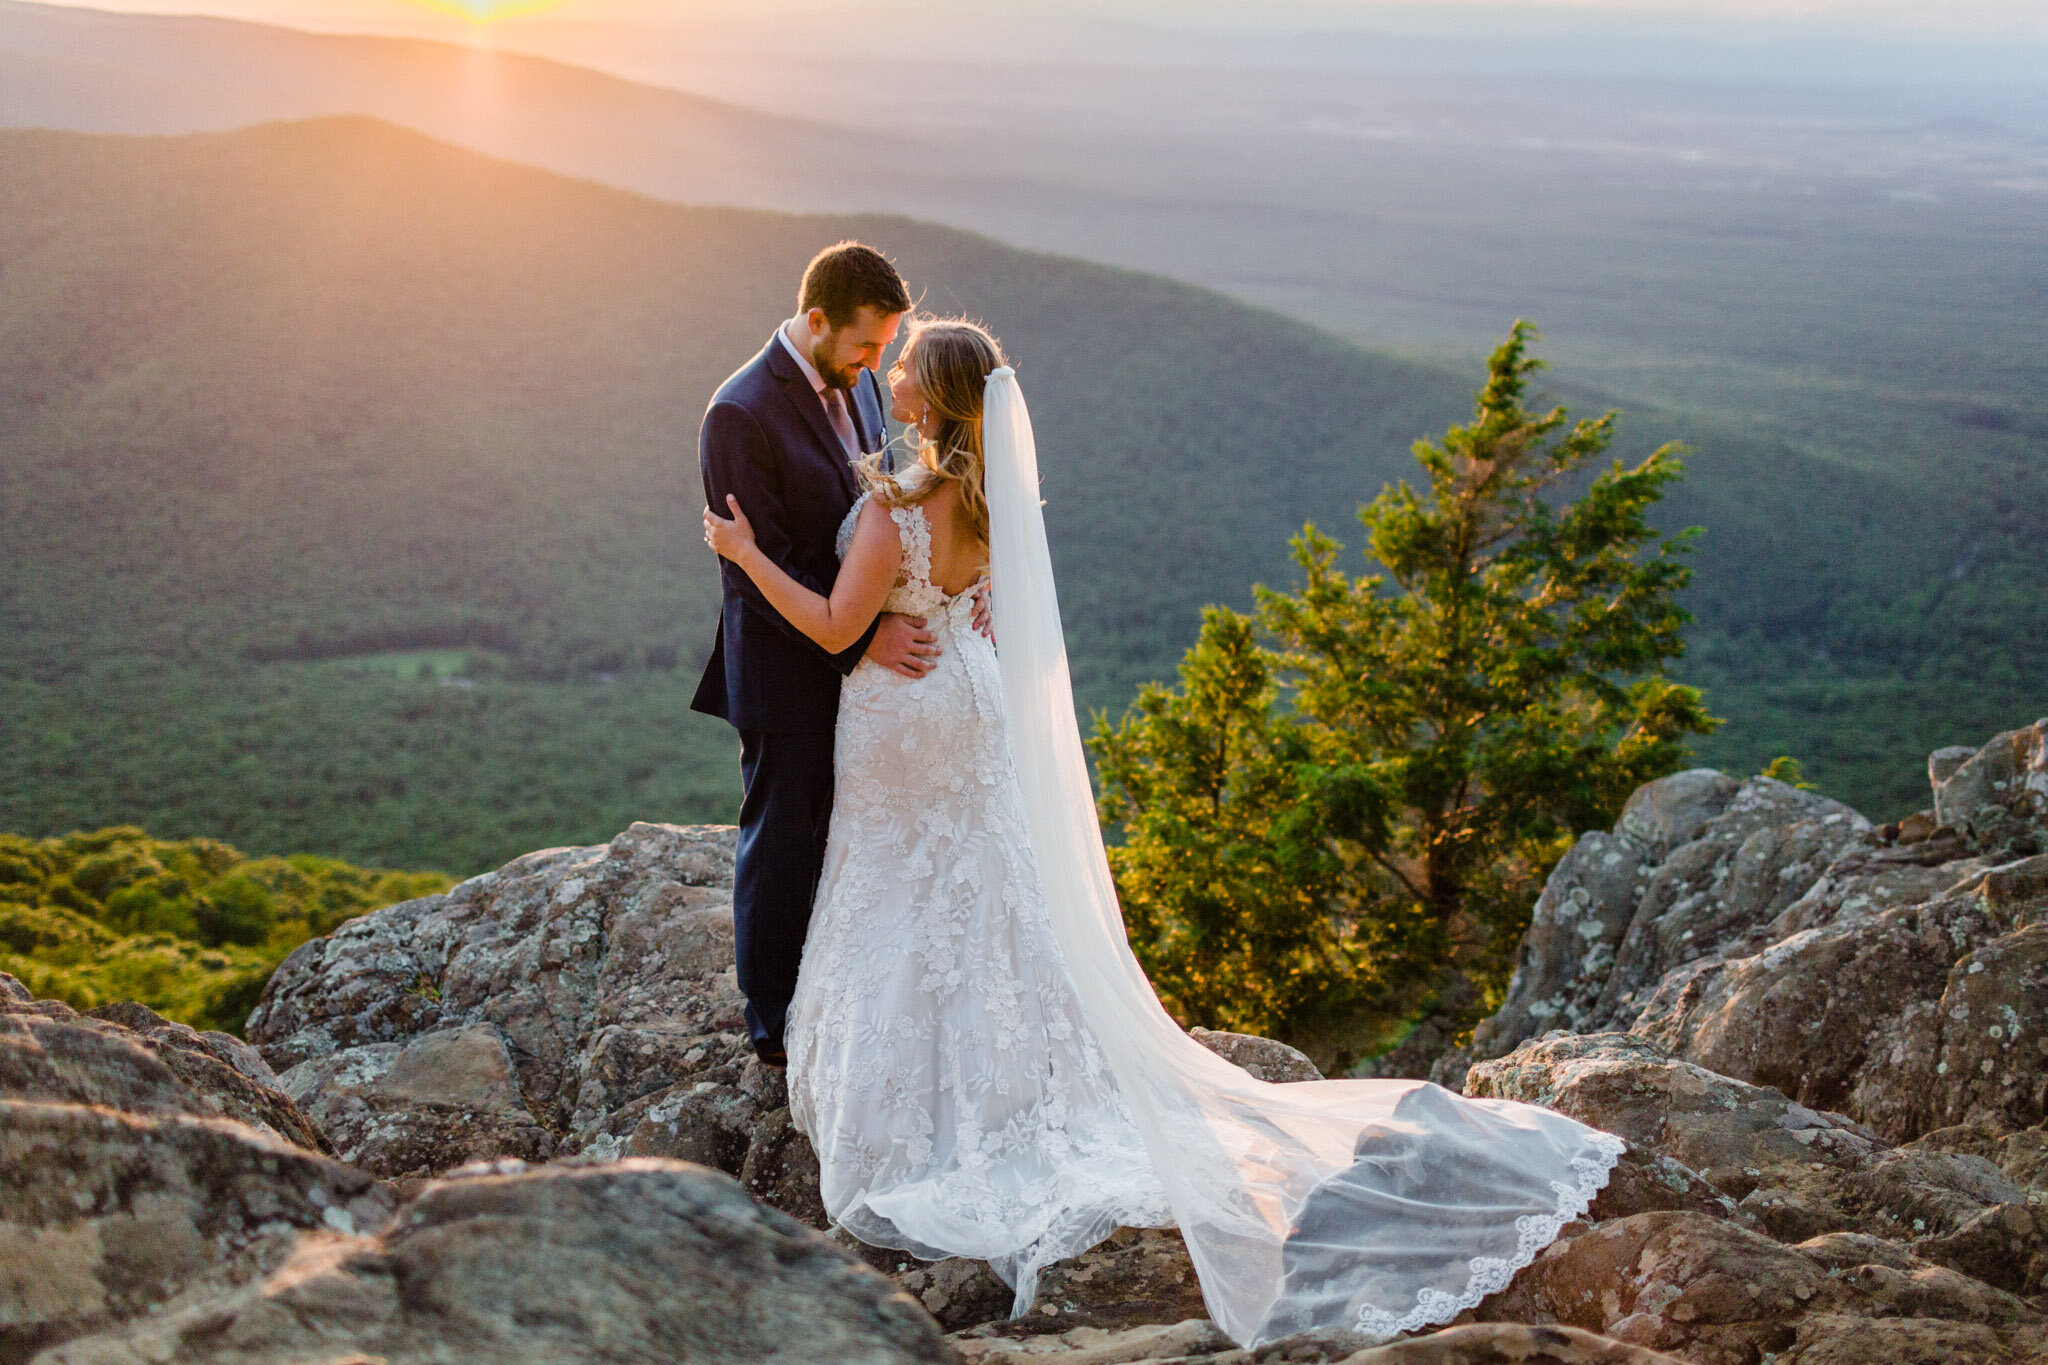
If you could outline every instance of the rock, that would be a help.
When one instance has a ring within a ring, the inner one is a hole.
[[[1846,1269],[1727,1221],[1686,1213],[1651,1213],[1607,1223],[1554,1243],[1504,1291],[1477,1310],[1487,1321],[1559,1322],[1695,1362],[1752,1362],[1765,1359],[1878,1363],[1914,1361],[1930,1342],[1952,1353],[1939,1359],[1993,1365],[2010,1359],[2044,1330],[2043,1317],[2024,1303],[1941,1267],[1869,1263]]]
[[[1179,1232],[1174,1229],[1123,1229],[1090,1251],[1054,1264],[1041,1273],[1036,1317],[1102,1327],[1178,1321],[1207,1314],[1200,1283]]]
[[[1605,978],[1642,895],[1646,864],[1637,841],[1600,831],[1583,835],[1552,872],[1533,911],[1531,925],[1522,942],[1504,1006],[1475,1028],[1472,1051],[1478,1057],[1500,1056],[1522,1040],[1556,1028],[1577,1030],[1588,1023],[1598,1005]],[[1697,775],[1686,773],[1662,780],[1667,783]],[[1638,790],[1638,798],[1659,785],[1655,783]],[[1730,796],[1735,785],[1724,778]]]
[[[1813,1110],[1773,1090],[1728,1078],[1676,1057],[1636,1035],[1553,1036],[1524,1045],[1506,1058],[1473,1067],[1467,1093],[1544,1104],[1629,1139],[1635,1148],[1590,1214],[1597,1219],[1666,1209],[1729,1217],[1789,1243],[1844,1229],[1904,1240],[1948,1234],[1994,1206],[2028,1200],[2028,1191],[1993,1162],[1977,1154],[1891,1147],[1877,1135],[1841,1115]]]
[[[2025,855],[2045,852],[2040,843],[2044,825],[2048,825],[2048,718],[2027,727],[1998,735],[1966,759],[1956,763],[1954,750],[1939,751],[1928,764],[1934,790],[1934,813],[1939,825],[1966,831],[1979,847],[2008,849]]]
[[[1323,1074],[1306,1054],[1284,1043],[1258,1036],[1211,1030],[1197,1026],[1189,1030],[1191,1036],[1214,1052],[1249,1072],[1258,1079],[1275,1083],[1289,1083],[1324,1079]]]
[[[1695,769],[1639,788],[1612,833],[1586,833],[1552,872],[1525,935],[1503,1007],[1474,1030],[1472,1057],[1499,1057],[1527,1038],[1558,1025],[1590,1032],[1629,1026],[1670,970],[1746,950],[1781,912],[1798,900],[1831,863],[1870,834],[1869,821],[1842,804],[1761,776],[1738,785],[1720,774]]]
[[[1660,862],[1674,848],[1697,838],[1708,821],[1720,815],[1737,795],[1741,784],[1712,769],[1693,769],[1674,774],[1639,787],[1626,802],[1614,833],[1634,846],[1645,858]]]
[[[1588,1019],[1589,1026],[1627,1025],[1666,971],[1689,962],[1724,955],[1739,948],[1804,893],[1831,862],[1870,831],[1869,822],[1845,805],[1767,778],[1752,778],[1739,788],[1722,813],[1705,822],[1694,839],[1677,847],[1645,877],[1644,891]]]
[[[365,1044],[304,1063],[287,1072],[284,1081],[333,1144],[336,1155],[390,1178],[419,1178],[474,1161],[499,1157],[544,1160],[554,1152],[556,1141],[522,1104],[515,1070],[504,1038],[488,1023],[425,1033],[406,1043]]]
[[[1931,787],[1938,790],[1952,774],[1977,753],[1977,749],[1969,746],[1948,746],[1931,752],[1928,759],[1928,774]],[[1928,812],[1931,818],[1934,813]]]
[[[188,1302],[205,1302],[274,1271],[304,1233],[351,1234],[383,1224],[394,1207],[390,1193],[361,1171],[237,1122],[170,1112],[120,1113],[100,1105],[28,1102],[0,1100],[0,1359],[25,1360],[39,1349]]]
[[[417,1178],[485,1157],[539,1158],[588,1150],[594,1155],[685,1154],[738,1174],[745,1161],[745,1136],[773,1106],[738,1084],[747,1051],[733,971],[730,908],[732,829],[636,824],[606,845],[534,852],[440,895],[387,907],[301,948],[281,966],[248,1024],[249,1036],[350,1157],[383,1176]]]
[[[1099,1335],[1137,1327],[1205,1318],[1207,1311],[1193,1266],[1177,1229],[1123,1229],[1089,1251],[1047,1267],[1041,1274],[1036,1304],[1025,1318],[1009,1320],[1014,1294],[984,1264],[956,1259],[927,1263],[880,1249],[867,1249],[867,1259],[916,1296],[945,1324],[957,1326],[956,1339],[1021,1341],[1053,1336],[1077,1340],[1076,1332]]]
[[[140,1113],[174,1113],[231,1118],[313,1150],[328,1150],[321,1132],[298,1107],[254,1050],[227,1035],[199,1032],[133,1004],[108,1007],[86,1016],[57,1001],[36,1001],[10,976],[11,989],[0,995],[0,1098],[97,1105]]]
[[[2048,1126],[2016,1131],[2001,1123],[1980,1123],[1938,1128],[1905,1145],[1907,1150],[1918,1149],[1953,1152],[1984,1157],[2032,1194],[2048,1195]]]
[[[975,1365],[1133,1365],[1137,1362],[1201,1360],[1207,1362],[1235,1349],[1234,1344],[1206,1320],[1190,1320],[1174,1324],[1156,1324],[1115,1331],[1084,1327],[1020,1338],[1003,1337],[983,1328],[951,1338],[965,1360]]]
[[[1678,1358],[1571,1327],[1484,1323],[1456,1326],[1422,1337],[1370,1349],[1345,1358],[1343,1365],[1682,1365]]]
[[[1888,1084],[1875,1070],[1907,1063],[1914,1017],[1932,1015],[1958,951],[1991,938],[1992,928],[1974,901],[1954,897],[1897,907],[1805,931],[1754,955],[1710,961],[1665,977],[1635,1023],[1635,1031],[1715,1071],[1772,1086],[1812,1107],[1851,1111],[1895,1138],[1909,1136],[1915,1118],[1895,1115],[1866,1081]]]
[[[1677,1058],[1647,1039],[1628,1034],[1553,1035],[1523,1045],[1506,1058],[1473,1066],[1466,1093],[1542,1104],[1628,1139],[1635,1146],[1670,1159],[1699,1174],[1717,1193],[1743,1202],[1745,1208],[1788,1221],[1792,1211],[1769,1201],[1786,1186],[1803,1188],[1814,1164],[1835,1172],[1862,1167],[1883,1145],[1877,1137],[1844,1117],[1813,1111],[1776,1091],[1738,1081]],[[1807,1211],[1802,1197],[1799,1216],[1844,1226],[1848,1218],[1832,1208]]]
[[[970,1335],[975,1340],[1010,1340],[997,1334],[1012,1327],[1006,1320],[1014,1303],[1014,1293],[984,1262],[965,1258],[951,1258],[925,1263],[902,1253],[863,1245],[842,1230],[833,1231],[834,1240],[888,1275],[896,1284],[917,1299],[946,1330],[966,1333],[954,1339],[968,1360],[979,1358],[965,1344]],[[1099,1334],[1102,1329],[1089,1327],[1076,1330]]]
[[[2013,1202],[1980,1209],[1950,1231],[1915,1242],[1914,1251],[1927,1259],[1962,1272],[1985,1283],[2048,1306],[2048,1205]]]
[[[686,1360],[885,1365],[960,1360],[921,1308],[882,1277],[811,1230],[750,1201],[731,1178],[684,1163],[632,1160],[611,1164],[479,1171],[431,1183],[375,1236],[307,1236],[269,1276],[221,1296],[47,1351],[43,1365],[153,1361],[215,1365],[276,1365],[307,1360],[487,1360],[508,1365],[585,1361]]]
[[[1900,1115],[1894,1126],[1902,1133],[1989,1120],[2021,1127],[2048,1120],[2048,923],[2034,923],[1982,945],[1951,965],[1936,1009],[1917,1013],[1902,1033],[1900,1071],[1864,1087],[1866,1105]]]
[[[830,1224],[821,1195],[819,1161],[807,1137],[796,1126],[786,1106],[771,1111],[753,1127],[740,1171],[742,1182],[751,1195],[815,1228],[824,1229]]]
[[[1668,1156],[1631,1144],[1615,1165],[1606,1184],[1586,1211],[1585,1222],[1597,1223],[1645,1212],[1689,1211],[1712,1217],[1749,1218],[1739,1205],[1693,1169]]]
[[[1736,786],[1705,771],[1678,774],[1640,789],[1612,833],[1587,833],[1556,867],[1538,903],[1502,1008],[1475,1028],[1468,1053],[1445,1052],[1430,1075],[1462,1086],[1469,1061],[1499,1058],[1525,1040],[1557,1026],[1588,1034],[1627,1028],[1712,1071],[1777,1090],[1814,1111],[1840,1111],[1896,1143],[1938,1128],[1989,1121],[2017,1131],[2048,1122],[2048,850],[2032,847],[2025,829],[2048,839],[2048,721],[1966,751],[1942,750],[1929,759],[1937,809],[1876,832],[1850,808],[1761,777]]]
[[[1677,1359],[1573,1328],[1547,1325],[1465,1324],[1379,1347],[1362,1346],[1360,1339],[1344,1333],[1312,1334],[1286,1338],[1255,1350],[1239,1350],[1204,1320],[1169,1325],[1155,1325],[1108,1332],[1088,1327],[1016,1340],[967,1334],[954,1338],[964,1358],[979,1365],[1135,1365],[1139,1362],[1201,1362],[1205,1365],[1511,1365],[1682,1365]]]

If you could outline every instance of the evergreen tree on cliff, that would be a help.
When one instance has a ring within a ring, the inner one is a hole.
[[[1342,546],[1310,524],[1292,544],[1305,581],[1294,594],[1260,588],[1255,616],[1213,606],[1173,688],[1148,686],[1117,726],[1098,716],[1094,738],[1104,822],[1124,835],[1110,854],[1134,948],[1168,1006],[1183,1022],[1279,1036],[1338,1066],[1386,1045],[1419,1019],[1452,1035],[1495,1006],[1541,881],[1578,831],[1611,824],[1632,789],[1683,764],[1686,738],[1716,727],[1697,693],[1660,672],[1683,652],[1685,550],[1695,531],[1660,538],[1646,515],[1682,470],[1676,447],[1662,447],[1630,469],[1617,460],[1570,499],[1562,487],[1609,447],[1615,414],[1568,424],[1565,410],[1527,411],[1533,329],[1520,321],[1493,355],[1472,422],[1413,448],[1427,487],[1391,486],[1360,511],[1369,555],[1384,572],[1354,577],[1338,567]]]

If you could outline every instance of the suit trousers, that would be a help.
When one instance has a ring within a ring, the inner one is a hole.
[[[795,990],[805,939],[827,847],[834,785],[834,734],[773,732],[742,729],[743,793],[733,889],[737,983],[747,1002],[745,1015],[755,1048],[762,1053],[783,1051],[787,1012]]]

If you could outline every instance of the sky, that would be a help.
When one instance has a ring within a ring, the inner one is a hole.
[[[1541,72],[1552,77],[1760,82],[1789,87],[1872,86],[2031,91],[2048,98],[2048,0],[41,0],[46,3],[163,14],[207,14],[322,31],[425,38],[546,57],[647,83],[755,106],[806,62],[922,63],[925,69],[1301,69],[1454,73],[1479,77]]]
[[[1425,6],[1408,0],[938,0],[918,8],[956,12],[1029,11],[1126,18],[1167,27],[1188,25],[1307,26],[1389,25],[1403,28],[1419,22],[1456,22],[1456,14],[1572,24],[1699,27],[1702,23],[1812,32],[1834,31],[1865,36],[1877,32],[1962,38],[2013,36],[2048,39],[2048,5],[2041,0],[1434,0]],[[434,27],[450,16],[511,22],[538,16],[592,23],[655,23],[839,11],[872,16],[885,7],[864,0],[93,0],[84,7],[163,13],[204,13],[299,26],[367,31],[414,31]]]

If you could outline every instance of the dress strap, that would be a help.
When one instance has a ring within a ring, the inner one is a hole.
[[[929,587],[932,562],[932,537],[930,524],[920,504],[890,507],[891,515],[898,529],[905,557],[904,567],[905,583],[913,587]]]

